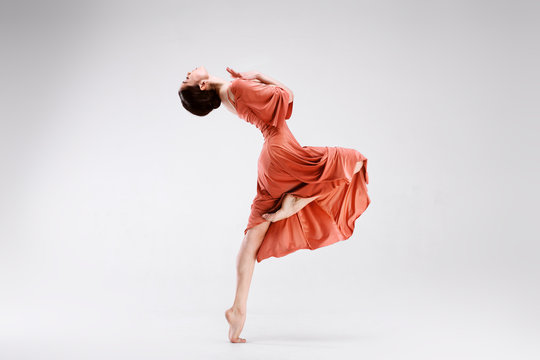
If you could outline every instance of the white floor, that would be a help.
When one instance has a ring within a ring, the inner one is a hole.
[[[1,359],[153,359],[322,359],[349,358],[362,359],[538,359],[540,355],[538,344],[538,332],[525,324],[521,327],[492,312],[464,313],[460,307],[424,306],[406,308],[380,306],[366,307],[346,313],[336,305],[333,309],[315,311],[261,312],[251,311],[242,334],[249,341],[244,344],[232,344],[227,341],[227,325],[221,309],[211,309],[205,314],[171,314],[166,311],[138,312],[133,309],[119,309],[115,315],[89,308],[70,319],[59,317],[61,312],[51,313],[36,310],[27,312],[25,317],[19,314],[8,320],[10,328],[2,327],[0,349]]]

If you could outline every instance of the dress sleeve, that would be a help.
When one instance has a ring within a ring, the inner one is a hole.
[[[238,106],[242,106],[255,117],[265,123],[271,126],[279,127],[284,120],[289,119],[292,113],[292,103],[289,103],[289,93],[279,86],[266,84],[252,80],[238,79],[232,88],[235,94],[235,98]]]

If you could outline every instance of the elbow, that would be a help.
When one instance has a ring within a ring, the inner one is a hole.
[[[289,96],[288,103],[289,103],[293,102],[294,98],[294,94],[291,89],[283,85],[279,85],[275,87],[277,88],[275,89],[280,88],[288,93],[288,98]]]
[[[289,89],[288,88],[289,98],[289,103],[293,102],[294,98],[294,93]]]

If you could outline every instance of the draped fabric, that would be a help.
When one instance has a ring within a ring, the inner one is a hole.
[[[292,113],[292,102],[289,103],[289,93],[280,87],[273,85],[269,85],[256,81],[240,79],[235,79],[231,85],[231,90],[235,96],[236,105],[236,109],[243,119],[259,128],[265,137],[275,132],[283,123],[287,119],[289,119]]]
[[[247,225],[244,234],[251,228],[265,221],[262,214],[278,211],[285,195],[289,193],[304,198],[318,195],[320,196],[291,217],[270,224],[257,254],[258,262],[270,257],[281,257],[301,249],[314,250],[349,238],[353,234],[356,219],[366,210],[371,202],[366,189],[369,182],[367,170],[367,158],[357,150],[343,147],[311,146],[301,146],[290,131],[285,120],[291,118],[293,106],[287,91],[278,86],[264,84],[253,80],[234,79],[230,87],[235,99],[235,106],[239,117],[256,126],[261,131],[265,140],[258,161],[257,191],[252,203]],[[362,169],[354,175],[354,170],[358,161],[364,161]]]

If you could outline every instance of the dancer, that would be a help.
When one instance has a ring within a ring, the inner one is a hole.
[[[237,280],[236,295],[232,307],[225,311],[225,316],[230,326],[228,337],[232,343],[243,343],[247,340],[239,337],[246,319],[247,299],[255,263],[270,257],[281,257],[301,249],[314,250],[349,238],[353,234],[355,220],[364,212],[370,203],[366,185],[369,181],[367,170],[367,158],[354,148],[301,146],[290,131],[286,121],[292,116],[294,93],[282,83],[266,75],[253,71],[239,73],[227,67],[233,80],[229,81],[210,75],[204,67],[200,66],[188,73],[178,92],[183,107],[194,115],[204,116],[223,103],[229,111],[257,127],[265,138],[258,161],[257,193],[253,200],[242,243],[236,261]]]

